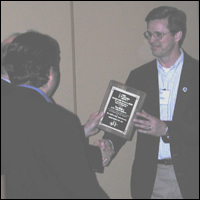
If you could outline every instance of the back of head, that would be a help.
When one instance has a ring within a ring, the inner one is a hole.
[[[6,54],[3,61],[5,68],[9,75],[11,82],[16,85],[21,84],[26,84],[37,87],[39,88],[48,82],[49,78],[50,68],[52,67],[54,71],[59,71],[60,53],[59,46],[56,40],[47,35],[31,31],[33,32],[28,32],[21,34],[12,41],[9,46]]]
[[[2,63],[7,51],[7,49],[9,45],[13,40],[15,38],[21,34],[22,33],[15,32],[17,33],[14,33],[8,36],[1,44],[1,75],[4,76],[4,75],[7,76],[7,72],[2,64]]]
[[[149,21],[159,19],[168,19],[168,27],[167,27],[174,36],[177,32],[182,31],[182,37],[180,41],[179,42],[180,47],[182,45],[186,35],[186,29],[187,31],[186,24],[186,14],[182,11],[177,9],[177,8],[166,6],[163,6],[156,8],[151,11],[150,12],[145,19],[146,22],[149,23]]]

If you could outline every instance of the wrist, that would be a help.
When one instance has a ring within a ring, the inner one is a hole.
[[[87,139],[89,136],[89,132],[87,128],[85,126],[87,125],[84,125],[83,128],[85,136]]]

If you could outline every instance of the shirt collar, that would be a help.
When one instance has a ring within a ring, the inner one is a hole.
[[[1,79],[9,83],[11,83],[10,80],[7,79],[3,77],[1,77]]]
[[[184,59],[184,53],[182,49],[180,49],[181,53],[181,54],[175,63],[171,66],[169,71],[173,70],[177,71],[181,70],[182,66],[181,63],[183,63]],[[157,67],[159,72],[164,73],[165,73],[161,65],[158,60],[157,58]]]
[[[42,95],[46,100],[47,102],[52,103],[53,103],[47,95],[41,90],[40,89],[33,86],[22,84],[21,84],[17,86],[22,87],[23,87],[35,90],[36,91]]]

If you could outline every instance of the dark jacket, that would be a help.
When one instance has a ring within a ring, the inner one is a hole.
[[[12,84],[2,79],[1,80],[1,98],[2,98],[8,95],[13,91],[14,87]]]
[[[170,142],[171,154],[177,179],[183,198],[199,198],[199,62],[188,55],[184,52],[185,56],[177,97],[173,119],[171,122],[166,122],[169,128],[170,139],[163,137],[164,142]],[[131,186],[131,191],[133,199],[144,198],[151,198],[156,175],[159,144],[159,137],[156,137],[140,133],[138,133],[137,140],[135,158],[132,169]],[[126,82],[127,85],[139,90],[146,92],[147,94],[143,108],[145,111],[155,117],[160,118],[159,103],[158,74],[156,60],[152,61],[132,71],[129,76]],[[116,137],[107,133],[104,137],[112,140],[117,153],[126,141]],[[185,86],[187,88],[187,92],[182,91]]]
[[[1,105],[1,174],[6,174],[6,198],[13,198],[27,199],[31,198],[40,199],[44,198],[50,199],[70,198],[68,199],[102,198],[103,192],[101,192],[95,174],[91,169],[87,153],[87,142],[84,137],[83,129],[77,116],[68,111],[61,109],[57,106],[47,102],[40,94],[33,90],[19,87],[7,98],[3,98]]]

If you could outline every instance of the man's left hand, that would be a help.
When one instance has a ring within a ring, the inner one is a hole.
[[[138,129],[138,132],[142,133],[147,134],[158,137],[165,136],[166,134],[166,128],[165,130],[166,125],[164,121],[162,121],[155,117],[147,113],[143,110],[141,111],[143,112],[136,112],[137,116],[144,118],[144,120],[140,119],[134,119],[135,125]]]
[[[99,131],[98,127],[97,129],[96,127],[99,122],[99,120],[103,117],[104,113],[103,112],[97,113],[99,112],[96,112],[92,114],[91,115],[90,117],[84,126],[85,136],[88,137],[89,137],[98,133]]]

